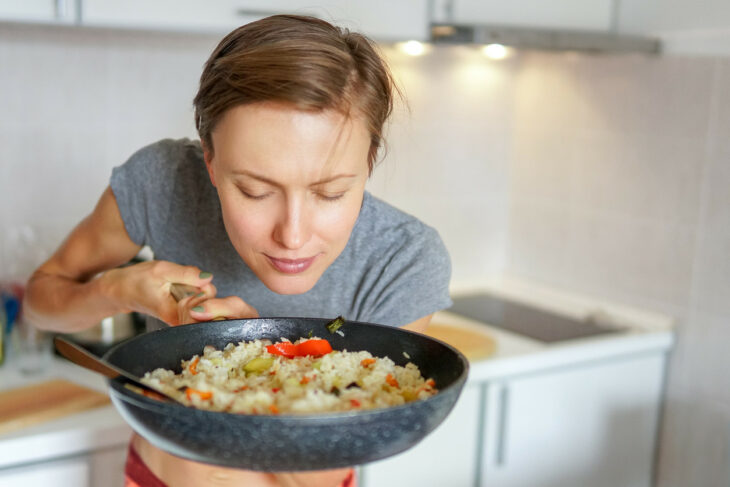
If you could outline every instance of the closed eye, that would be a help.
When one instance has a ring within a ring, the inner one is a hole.
[[[327,193],[317,193],[317,195],[320,199],[324,201],[331,202],[336,201],[342,198],[345,194],[345,192],[340,192],[342,193],[325,194]]]
[[[247,192],[243,190],[241,190],[241,192],[246,198],[254,200],[262,200],[268,197],[271,193],[252,194]]]

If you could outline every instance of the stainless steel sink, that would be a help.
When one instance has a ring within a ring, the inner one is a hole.
[[[622,329],[612,325],[603,325],[590,320],[579,320],[524,304],[499,298],[486,293],[467,295],[453,297],[454,304],[448,311],[457,314],[546,343],[565,341],[581,338],[621,332]]]

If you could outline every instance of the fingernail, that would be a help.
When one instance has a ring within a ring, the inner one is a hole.
[[[203,292],[201,292],[195,296],[197,298],[205,296],[205,293]]]
[[[191,311],[199,312],[203,312],[205,311],[203,306],[196,306],[192,308]]]
[[[203,271],[199,274],[199,278],[204,279],[206,279],[212,276],[212,273],[204,271]]]

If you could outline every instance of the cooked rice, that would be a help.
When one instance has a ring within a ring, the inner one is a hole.
[[[204,348],[202,356],[196,355],[190,359],[182,361],[182,373],[176,374],[170,370],[160,368],[145,374],[142,380],[147,384],[177,398],[185,404],[207,410],[254,414],[313,413],[380,408],[398,405],[415,400],[427,398],[437,393],[433,379],[425,380],[416,365],[410,362],[403,366],[398,366],[389,358],[374,357],[368,352],[333,351],[321,357],[308,356],[291,358],[270,354],[265,348],[273,342],[266,340],[255,340],[250,342],[230,343],[221,351],[209,345]],[[244,367],[255,359],[260,359],[255,364],[271,365],[258,372],[244,372]],[[295,343],[300,343],[309,340],[303,338]]]

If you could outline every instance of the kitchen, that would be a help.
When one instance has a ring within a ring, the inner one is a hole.
[[[676,334],[669,359],[657,448],[656,486],[730,486],[730,402],[724,342],[730,337],[729,203],[726,189],[730,180],[730,96],[725,88],[730,84],[730,9],[721,2],[705,2],[701,11],[687,0],[665,5],[649,0],[619,8],[615,22],[621,31],[658,35],[664,48],[662,55],[521,50],[502,60],[489,60],[474,46],[434,44],[421,56],[406,55],[388,39],[382,45],[409,102],[399,107],[388,138],[389,152],[368,185],[371,192],[438,229],[451,255],[454,292],[486,286],[498,278],[650,311],[672,318]],[[164,137],[194,136],[191,102],[201,65],[220,35],[171,26],[117,25],[67,26],[15,20],[0,24],[1,149],[2,221],[6,228],[1,255],[7,278],[20,277],[47,255],[90,209],[108,182],[110,171],[140,146]],[[418,39],[405,19],[397,28]],[[394,9],[393,18],[416,19]],[[614,10],[596,9],[607,20]],[[68,14],[75,18],[74,3],[67,3]]]

